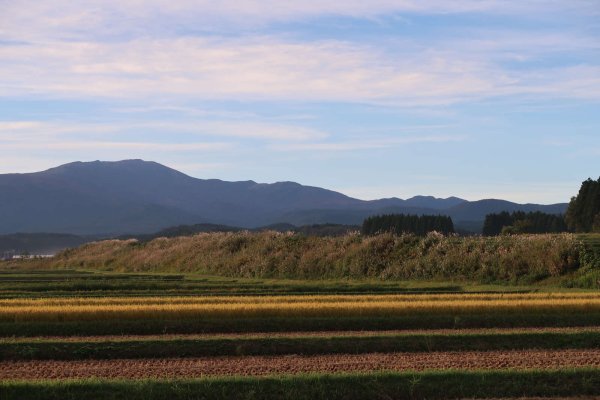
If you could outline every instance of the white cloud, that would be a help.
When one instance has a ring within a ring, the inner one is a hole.
[[[254,27],[275,22],[297,21],[324,16],[343,16],[355,18],[372,18],[384,15],[407,14],[423,14],[484,13],[537,16],[552,13],[564,15],[571,13],[598,14],[597,2],[593,0],[536,0],[520,1],[476,0],[369,0],[332,0],[328,1],[314,0],[152,0],[88,0],[84,2],[63,0],[44,1],[22,0],[18,1],[3,1],[0,17],[0,40],[15,40],[64,39],[98,37],[113,37],[121,35],[142,36],[164,35],[179,30],[230,30],[245,27]]]
[[[146,124],[148,128],[157,129],[161,129],[165,131],[173,131],[194,133],[211,136],[218,136],[259,139],[279,141],[300,141],[324,138],[328,136],[327,133],[314,129],[302,127],[268,122],[250,121],[197,121],[192,122],[168,122],[150,123]]]
[[[599,70],[596,54],[600,44],[595,36],[571,29],[499,29],[465,28],[453,29],[453,36],[420,37],[416,35],[381,37],[369,44],[327,40],[293,41],[280,32],[264,36],[242,32],[240,25],[296,20],[329,15],[368,18],[402,13],[441,14],[476,12],[522,16],[535,19],[544,16],[594,15],[600,13],[597,0],[536,0],[507,2],[495,0],[420,1],[410,0],[281,1],[277,0],[144,0],[91,0],[84,2],[57,0],[49,2],[28,0],[4,1],[0,20],[0,97],[26,96],[79,98],[84,97],[179,99],[337,101],[381,103],[415,107],[510,95],[527,95],[593,99],[600,98]],[[511,69],[506,63],[522,63],[562,53],[578,55],[576,62],[552,68],[543,64]]]
[[[600,66],[585,64],[555,68],[514,70],[504,68],[478,49],[471,53],[464,51],[425,49],[414,43],[400,43],[385,51],[376,47],[340,41],[286,42],[269,37],[243,39],[187,38],[153,40],[144,39],[115,43],[83,42],[55,42],[27,45],[5,45],[0,47],[0,96],[19,96],[28,95],[75,98],[82,97],[143,98],[155,97],[185,99],[332,101],[385,103],[407,106],[442,104],[507,95],[548,95],[571,98],[600,98]]]
[[[273,141],[301,141],[327,138],[328,134],[319,130],[297,126],[259,121],[226,121],[196,120],[188,121],[166,120],[165,121],[121,122],[102,123],[59,121],[0,121],[0,140],[30,142],[63,137],[75,136],[79,138],[95,138],[99,136],[114,135],[128,136],[135,133],[168,132],[172,134],[180,134],[185,133],[192,136],[225,137],[268,140]]]
[[[181,152],[196,151],[225,150],[233,146],[229,143],[199,142],[177,143],[149,142],[105,141],[96,141],[82,140],[80,141],[60,141],[42,142],[38,141],[32,142],[21,142],[3,143],[2,150],[27,150],[29,151],[37,149],[50,150],[109,150],[152,151],[160,151]]]
[[[271,145],[270,149],[282,151],[325,151],[329,152],[336,151],[349,151],[373,149],[387,148],[401,145],[419,143],[442,143],[462,141],[466,139],[466,135],[417,135],[413,136],[408,136],[392,138],[376,139],[370,139],[350,141],[328,142],[306,143],[282,144]]]

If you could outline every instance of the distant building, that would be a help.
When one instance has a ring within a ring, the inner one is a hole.
[[[52,258],[53,256],[54,255],[40,254],[35,254],[31,255],[27,254],[28,255],[14,255],[13,254],[12,259],[33,259],[48,258]]]
[[[4,251],[0,256],[0,261],[19,260],[32,259],[49,258],[53,257],[53,255],[45,254],[18,254],[13,250],[9,251]]]

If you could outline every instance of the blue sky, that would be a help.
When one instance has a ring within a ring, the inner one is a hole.
[[[227,0],[66,1],[0,0],[0,173],[37,171],[75,160],[114,160],[136,158],[158,161],[196,177],[271,182],[287,180],[334,189],[359,198],[406,197],[421,194],[443,197],[454,195],[472,200],[496,197],[515,201],[548,203],[568,201],[585,178],[600,176],[600,1],[374,0],[319,1]]]

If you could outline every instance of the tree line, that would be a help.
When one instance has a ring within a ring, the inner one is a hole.
[[[600,232],[600,178],[594,181],[590,178],[583,182],[577,195],[572,197],[565,215],[551,214],[540,212],[528,212],[518,211],[510,213],[506,211],[486,215],[482,232],[485,236],[493,236],[501,234],[540,233],[579,232]],[[449,216],[435,215],[419,215],[389,214],[369,217],[363,221],[361,233],[365,235],[373,235],[379,233],[392,233],[396,234],[409,233],[423,236],[432,231],[440,232],[446,234],[455,232],[452,220]]]
[[[511,213],[505,212],[493,213],[486,215],[482,232],[485,236],[493,236],[501,234],[536,233],[555,233],[567,231],[567,226],[563,215],[550,214],[541,212],[525,212],[519,211]]]
[[[494,213],[486,215],[483,228],[483,234],[489,236],[501,234],[534,233],[579,232],[600,232],[600,178],[596,181],[589,178],[583,182],[577,195],[571,198],[565,215],[558,215],[539,212],[516,212],[510,213],[506,212]]]
[[[412,233],[420,236],[424,236],[429,232],[435,231],[446,234],[454,233],[454,227],[451,217],[439,215],[416,215],[394,214],[367,217],[363,222],[361,233],[365,235],[372,235],[380,233],[391,233],[395,234]]]

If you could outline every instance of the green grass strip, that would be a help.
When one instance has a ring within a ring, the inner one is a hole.
[[[298,337],[203,338],[183,339],[131,339],[104,341],[100,340],[63,341],[55,340],[14,340],[0,341],[0,360],[42,360],[46,359],[67,360],[90,359],[145,358],[193,357],[241,355],[272,355],[295,354],[311,355],[320,354],[354,354],[378,352],[476,351],[532,349],[580,349],[600,347],[600,332],[515,332],[517,333],[445,334],[402,334],[374,336]]]
[[[528,313],[487,314],[441,315],[426,314],[397,317],[331,317],[323,318],[309,317],[287,318],[283,317],[265,318],[243,318],[156,320],[149,319],[139,320],[63,321],[45,322],[41,321],[0,322],[0,337],[114,335],[129,334],[136,335],[253,332],[324,331],[361,330],[434,329],[479,328],[555,327],[573,327],[600,326],[600,312],[576,313],[557,312],[545,313]]]
[[[573,369],[549,371],[458,371],[352,374],[320,375],[316,374],[279,377],[246,378],[234,377],[166,381],[162,380],[126,381],[102,380],[0,382],[0,398],[7,400],[26,399],[30,400],[111,399],[145,400],[238,399],[246,400],[263,399],[323,400],[388,399],[437,399],[550,396],[577,396],[598,394],[600,386],[600,369]]]

